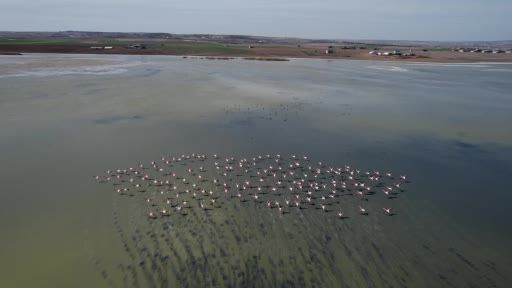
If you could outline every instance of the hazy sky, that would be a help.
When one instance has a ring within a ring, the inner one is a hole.
[[[427,40],[512,40],[512,29],[510,29],[510,17],[512,13],[512,0],[368,0],[364,1],[324,0],[145,0],[0,0],[0,30],[9,31],[51,31],[74,30],[138,32],[199,33],[218,34],[243,34],[267,36],[289,36],[311,38],[367,39]]]

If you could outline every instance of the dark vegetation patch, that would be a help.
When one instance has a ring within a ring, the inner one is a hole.
[[[115,116],[111,116],[102,118],[100,118],[93,121],[97,124],[103,124],[103,125],[116,123],[117,122],[131,120],[140,120],[144,118],[144,116],[140,115],[125,116],[119,115],[113,115]]]

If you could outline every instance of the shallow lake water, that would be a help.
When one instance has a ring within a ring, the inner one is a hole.
[[[512,64],[436,64],[292,59],[288,62],[265,62],[236,59],[227,61],[161,56],[32,55],[0,56],[0,217],[0,279],[2,287],[427,287],[508,287],[512,279],[512,238],[510,178],[512,168]],[[94,177],[109,169],[123,168],[160,159],[161,155],[217,154],[229,157],[252,157],[259,154],[305,155],[338,168],[348,164],[366,171],[389,171],[410,178],[407,188],[393,203],[397,215],[389,217],[382,214],[385,197],[368,198],[369,216],[358,215],[356,201],[346,208],[350,218],[341,220],[310,209],[281,215],[274,210],[226,200],[222,208],[206,212],[195,208],[186,216],[177,215],[153,220],[148,219],[146,207],[133,197],[120,197],[109,184],[98,184]]]

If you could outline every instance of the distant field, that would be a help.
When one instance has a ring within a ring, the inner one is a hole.
[[[251,51],[246,48],[230,46],[218,43],[212,42],[186,41],[180,41],[176,40],[168,41],[164,40],[160,41],[143,41],[107,39],[101,39],[94,41],[59,40],[46,39],[30,39],[26,40],[0,40],[0,46],[8,45],[17,46],[55,46],[59,45],[74,46],[112,46],[118,50],[121,49],[129,49],[128,47],[134,44],[143,43],[147,43],[147,49],[143,50],[161,50],[163,53],[183,55],[187,54],[208,55],[238,55],[242,56],[247,55],[252,55]]]
[[[103,39],[96,42],[98,44],[122,48],[126,48],[131,45],[139,43],[145,43],[148,50],[155,49],[174,54],[201,54],[209,55],[207,54],[224,55],[249,55],[252,53],[247,49],[239,47],[235,47],[213,42],[187,41],[172,40],[148,41],[138,41],[132,40],[132,41],[109,39]]]
[[[169,52],[175,54],[197,54],[201,55],[205,54],[226,55],[248,55],[252,54],[250,50],[237,47],[232,47],[218,43],[206,42],[177,41],[167,41],[159,44],[159,48],[164,51]]]
[[[80,42],[72,40],[42,39],[27,39],[17,40],[19,39],[11,40],[7,40],[3,39],[1,40],[0,41],[0,45],[62,45],[79,44]]]

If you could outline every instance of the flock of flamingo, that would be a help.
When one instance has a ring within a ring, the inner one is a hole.
[[[372,212],[390,216],[395,215],[391,201],[405,191],[404,185],[409,182],[405,175],[395,176],[391,172],[371,171],[362,171],[347,165],[340,167],[332,167],[320,162],[313,163],[307,156],[258,155],[250,158],[220,157],[216,155],[209,156],[194,153],[175,156],[169,155],[145,165],[141,163],[133,167],[105,171],[104,175],[94,177],[100,183],[111,183],[114,187],[115,192],[122,196],[135,197],[147,205],[147,218],[155,219],[179,215],[187,215],[189,209],[198,209],[209,210],[222,208],[228,201],[237,201],[241,203],[254,202],[257,207],[276,210],[280,214],[288,214],[294,209],[314,209],[329,215],[333,214],[340,219],[349,218],[345,210],[346,197],[356,197],[358,205],[354,209],[358,215],[368,215]],[[390,200],[380,211],[369,211],[366,205],[373,194]]]

